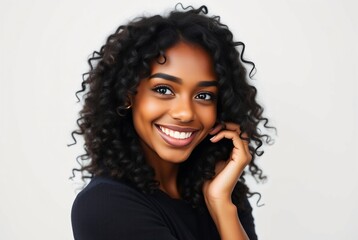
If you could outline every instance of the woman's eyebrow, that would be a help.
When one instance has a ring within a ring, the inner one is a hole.
[[[213,86],[217,87],[218,86],[218,82],[216,80],[212,80],[210,81],[202,81],[198,83],[198,86],[201,87],[208,87]]]
[[[156,78],[160,78],[171,81],[177,83],[182,84],[182,79],[175,76],[169,75],[170,74],[160,73],[156,73],[152,75],[147,79]],[[218,82],[215,80],[212,80],[208,81],[202,81],[198,83],[198,86],[201,87],[218,86]]]
[[[160,78],[171,81],[181,84],[182,83],[182,79],[179,78],[174,76],[163,73],[156,73],[152,75],[147,79],[156,78]]]

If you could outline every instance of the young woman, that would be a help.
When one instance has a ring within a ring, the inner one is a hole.
[[[247,198],[251,194],[244,182],[244,169],[248,165],[247,172],[258,179],[263,179],[262,172],[255,162],[255,156],[263,154],[258,148],[270,137],[260,133],[257,128],[261,121],[265,127],[267,119],[262,116],[263,110],[256,101],[256,89],[248,83],[248,75],[243,63],[255,66],[243,58],[244,43],[233,41],[233,36],[228,27],[220,22],[219,17],[207,17],[207,7],[203,6],[198,9],[175,10],[165,17],[158,15],[140,18],[118,28],[116,32],[108,37],[106,44],[89,61],[91,69],[86,75],[80,92],[84,92],[84,105],[77,122],[79,127],[73,134],[84,135],[86,153],[79,157],[83,162],[79,171],[92,180],[78,195],[72,207],[72,225],[75,239],[155,239],[159,240],[184,239],[257,239],[250,205]],[[236,48],[242,46],[241,54]]]

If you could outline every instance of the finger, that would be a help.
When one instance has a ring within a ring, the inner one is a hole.
[[[222,121],[220,122],[218,122],[216,126],[209,132],[209,134],[214,135],[224,129],[226,129],[226,123]]]
[[[232,153],[236,153],[237,150],[238,156],[238,157],[234,160],[246,163],[250,162],[251,158],[252,158],[250,153],[249,148],[247,141],[242,140],[239,135],[236,131],[232,131],[224,130],[226,131],[222,131],[216,135],[212,138],[210,140],[215,143],[223,139],[224,138],[231,139],[233,143],[234,147]]]
[[[236,131],[239,135],[240,139],[244,141],[243,142],[248,153],[249,153],[249,149],[248,147],[250,142],[250,138],[248,136],[246,132],[241,132],[240,125],[235,123],[229,122],[227,122],[226,125],[226,129],[229,130]]]
[[[241,139],[240,138],[238,133],[234,131],[224,130],[213,136],[210,140],[213,142],[217,142],[223,139],[224,138],[231,139],[233,141],[234,145],[234,147],[241,148],[243,147],[243,144]]]
[[[239,138],[238,134],[235,131],[223,130],[222,131],[213,136],[210,140],[213,142],[217,142],[224,138],[224,137],[230,139]]]
[[[224,138],[231,139],[235,148],[240,149],[246,152],[247,154],[246,148],[248,148],[248,146],[245,146],[242,139],[240,138],[238,133],[235,131],[230,131],[226,130],[220,132],[210,139],[213,143],[217,142],[223,139]]]
[[[212,135],[214,135],[224,129],[237,132],[242,143],[243,143],[243,147],[242,147],[245,151],[246,153],[250,155],[250,159],[252,157],[250,153],[249,148],[250,139],[247,134],[246,132],[241,132],[240,125],[236,123],[230,122],[221,122],[221,124],[219,124],[209,133]],[[215,139],[214,143],[215,142],[220,141],[217,139]]]
[[[235,123],[229,122],[227,122],[226,125],[226,129],[229,130],[235,131],[239,133],[240,136],[241,134],[242,139],[246,141],[249,141],[249,137],[248,137],[247,133],[244,132],[242,133],[240,125]]]
[[[223,125],[219,124],[217,124],[209,133],[210,135],[214,135],[221,131],[223,129]]]
[[[235,123],[229,122],[225,122],[225,126],[227,130],[229,130],[241,132],[240,129],[240,125]]]

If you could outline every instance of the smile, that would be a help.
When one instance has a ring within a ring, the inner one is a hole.
[[[162,127],[163,126],[159,126],[160,130],[167,135],[173,138],[178,139],[186,139],[190,137],[191,136],[193,132],[184,132],[174,131],[170,129]]]
[[[194,139],[199,129],[189,128],[184,128],[173,126],[164,126],[155,124],[159,134],[166,143],[173,147],[184,147],[190,144]]]

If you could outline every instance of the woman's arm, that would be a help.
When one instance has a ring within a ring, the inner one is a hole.
[[[211,215],[216,225],[222,240],[230,240],[249,239],[239,220],[236,207],[235,205],[229,202],[225,203],[224,202],[216,203],[208,203],[207,201],[208,208]]]
[[[227,123],[225,129],[219,126],[214,129],[210,134],[217,134],[210,140],[215,143],[224,138],[231,139],[233,142],[234,147],[231,154],[230,159],[218,163],[216,167],[216,176],[211,180],[204,183],[203,192],[207,207],[216,225],[222,240],[230,240],[249,239],[241,224],[238,215],[236,206],[232,203],[231,198],[232,191],[244,169],[251,160],[251,154],[250,154],[247,141],[243,140],[238,136],[241,134],[239,125],[232,123]]]

